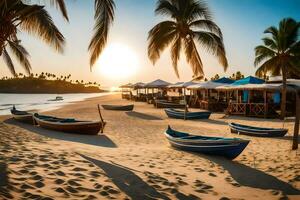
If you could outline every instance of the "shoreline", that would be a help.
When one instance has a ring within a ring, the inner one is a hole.
[[[23,197],[28,193],[54,199],[73,198],[107,199],[111,198],[124,199],[129,198],[144,199],[150,196],[163,199],[244,199],[276,199],[285,198],[296,199],[300,197],[300,156],[299,151],[291,151],[291,141],[293,122],[285,122],[284,126],[290,130],[286,138],[257,138],[229,133],[228,122],[230,121],[246,123],[250,125],[277,127],[282,127],[278,120],[236,117],[224,117],[224,114],[212,114],[211,119],[198,121],[187,121],[170,119],[165,116],[163,109],[156,109],[151,105],[141,102],[134,102],[135,108],[133,112],[123,112],[102,110],[102,114],[107,123],[104,134],[92,137],[54,132],[37,127],[21,124],[0,116],[0,120],[6,123],[0,123],[0,133],[3,139],[0,143],[0,166],[10,173],[5,175],[0,173],[0,177],[6,177],[8,188],[0,180],[0,198],[6,192],[16,198]],[[171,148],[163,134],[168,124],[178,130],[212,136],[238,137],[252,140],[248,146],[240,156],[233,161],[229,161],[221,158],[190,153]],[[82,101],[74,102],[57,109],[44,113],[64,117],[72,117],[84,120],[98,120],[97,104],[128,104],[133,102],[121,99],[119,94],[110,94],[105,96],[89,98]],[[27,198],[33,197],[28,194]]]
[[[11,114],[10,113],[9,111],[12,106],[12,105],[16,105],[20,110],[34,111],[43,112],[59,109],[71,103],[74,103],[84,101],[87,99],[100,97],[103,96],[113,94],[110,92],[105,92],[103,93],[66,93],[64,97],[63,95],[64,100],[62,101],[49,101],[50,98],[54,98],[57,94],[9,94],[12,96],[7,98],[11,98],[12,101],[16,100],[13,98],[20,98],[20,95],[21,95],[21,98],[26,98],[26,96],[30,95],[34,95],[37,97],[26,99],[28,100],[22,103],[16,102],[1,104],[1,100],[0,103],[0,116],[7,115]],[[0,98],[2,96],[1,95],[5,95],[4,93],[0,93]],[[42,95],[42,97],[40,100],[40,95]],[[88,95],[85,98],[84,95]],[[9,99],[7,100],[3,100],[5,101],[9,101]]]

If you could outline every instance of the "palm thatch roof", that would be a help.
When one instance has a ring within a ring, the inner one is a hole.
[[[172,84],[170,83],[160,79],[156,79],[158,80],[155,80],[146,84],[145,87],[146,88],[165,88],[170,85]]]
[[[192,85],[194,85],[198,83],[191,81],[187,81],[189,82],[178,82],[174,84],[169,85],[168,88],[186,88]]]
[[[133,84],[129,83],[128,84],[122,85],[121,84],[120,88],[133,88]]]

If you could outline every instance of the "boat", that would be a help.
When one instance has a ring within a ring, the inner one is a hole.
[[[165,133],[166,136],[169,142],[172,147],[186,151],[189,151],[213,155],[222,156],[229,159],[233,159],[237,157],[247,146],[250,141],[238,138],[234,138],[212,137],[204,136],[192,135],[188,133],[181,132],[174,130],[169,126]]]
[[[47,101],[60,101],[64,100],[62,96],[56,96],[56,98],[54,99],[50,99]]]
[[[155,104],[154,104],[156,108],[185,108],[186,106],[185,104],[181,104],[172,102],[173,101],[159,100],[155,100]]]
[[[90,135],[97,135],[99,131],[103,132],[103,129],[106,123],[102,121],[82,121],[71,118],[59,118],[51,116],[41,115],[37,113],[36,112],[33,116],[36,123],[41,127],[47,129],[64,132],[70,133],[74,133]]]
[[[33,114],[26,111],[21,111],[16,109],[14,105],[13,108],[10,110],[12,115],[15,120],[26,123],[33,124],[34,124],[33,118]]]
[[[170,108],[165,109],[165,111],[169,118],[184,119],[190,120],[197,119],[208,119],[210,117],[211,113],[212,112],[207,111],[195,112],[186,112],[183,110],[174,109]]]
[[[112,110],[127,111],[132,111],[134,107],[134,105],[132,104],[130,105],[100,105],[106,110]]]
[[[231,128],[231,133],[235,133],[244,135],[260,137],[282,137],[286,135],[288,131],[288,129],[274,128],[269,128],[259,127],[244,125],[236,123],[229,123],[229,127]]]

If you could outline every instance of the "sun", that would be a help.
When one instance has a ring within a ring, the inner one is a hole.
[[[138,68],[138,59],[136,53],[126,45],[119,43],[115,43],[106,47],[101,55],[98,60],[96,64],[97,71],[108,78],[113,79],[127,78],[133,75],[137,72]]]

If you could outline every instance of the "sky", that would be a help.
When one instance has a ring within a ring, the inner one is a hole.
[[[93,16],[94,12],[93,5],[93,0],[66,0],[70,21],[69,23],[64,20],[58,10],[49,6],[46,7],[53,19],[55,23],[66,38],[66,44],[64,54],[59,54],[38,39],[20,31],[19,35],[23,44],[27,49],[31,55],[30,59],[33,73],[48,72],[60,75],[72,74],[72,80],[96,81],[105,87],[117,86],[129,82],[148,82],[159,78],[170,82],[187,81],[191,80],[192,76],[192,72],[190,67],[186,62],[184,54],[182,54],[179,64],[179,68],[180,78],[177,78],[172,67],[169,49],[166,49],[154,67],[149,60],[147,54],[147,41],[148,31],[156,24],[166,18],[159,16],[155,16],[154,12],[156,4],[156,0],[115,0],[116,7],[115,20],[113,26],[110,31],[107,47],[106,64],[96,64],[91,72],[89,64],[89,54],[87,50],[88,45],[93,33]],[[215,57],[208,54],[198,45],[198,49],[204,65],[205,76],[209,79],[217,73],[221,76],[229,76],[236,71],[240,71],[245,75],[254,75],[256,69],[253,64],[255,56],[254,51],[255,46],[261,44],[261,38],[264,37],[263,31],[270,26],[274,25],[277,26],[280,20],[286,17],[291,17],[299,21],[300,19],[300,0],[206,0],[207,3],[213,15],[214,20],[222,30],[227,57],[229,64],[228,70],[225,72]],[[104,68],[111,69],[109,65],[110,61],[125,64],[121,70],[113,71],[116,75],[105,73]],[[10,72],[0,58],[0,76],[10,76]],[[132,65],[136,65],[132,73],[126,73],[126,76],[120,76],[120,73],[125,75],[126,69],[131,69]],[[15,62],[17,72],[24,73],[23,69]],[[116,48],[120,51],[113,53]]]

